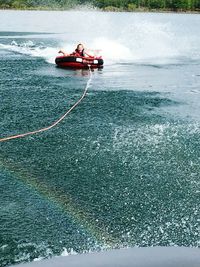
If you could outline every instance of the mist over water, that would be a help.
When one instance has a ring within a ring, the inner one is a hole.
[[[0,239],[0,266],[7,266],[19,262],[37,260],[57,255],[66,255],[115,248],[142,246],[174,246],[199,247],[199,224],[200,204],[199,191],[200,155],[199,144],[200,122],[200,52],[200,15],[181,14],[129,13],[108,13],[84,10],[63,12],[31,11],[0,11],[0,137],[31,131],[50,125],[66,112],[81,95],[89,79],[88,70],[64,70],[56,67],[54,61],[61,48],[70,53],[80,41],[90,52],[102,56],[105,64],[103,69],[92,72],[92,81],[86,98],[61,124],[47,132],[0,144],[0,219],[2,217]]]

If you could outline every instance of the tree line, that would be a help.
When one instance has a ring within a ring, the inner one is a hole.
[[[195,11],[200,12],[200,0],[0,0],[0,8],[7,9],[58,9],[65,10],[73,8],[79,6],[84,5],[88,5],[96,7],[102,10],[109,11],[152,11],[156,10],[161,11]]]
[[[72,8],[77,5],[78,1],[74,0],[0,0],[0,8],[7,9],[48,9],[46,10],[53,9],[68,9]]]
[[[182,11],[200,11],[200,0],[100,0],[96,1],[96,6],[103,9],[109,9],[109,7],[113,7],[119,9],[123,9],[128,11],[141,10],[151,10]]]

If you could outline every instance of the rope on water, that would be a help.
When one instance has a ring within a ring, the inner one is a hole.
[[[89,78],[85,87],[84,91],[82,95],[76,103],[63,115],[60,118],[50,125],[49,126],[32,131],[20,134],[6,137],[0,138],[0,142],[2,142],[14,139],[21,138],[26,136],[31,135],[38,133],[44,132],[48,130],[49,130],[54,127],[64,119],[76,106],[78,106],[83,99],[85,97],[91,82],[92,78],[92,74],[90,66],[88,64],[89,70]]]

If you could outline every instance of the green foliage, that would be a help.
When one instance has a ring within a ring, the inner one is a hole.
[[[183,11],[200,11],[200,0],[0,0],[0,8],[26,9],[69,9],[74,7],[77,5],[83,5],[88,4],[97,7],[106,11],[125,11],[146,10],[150,10]]]
[[[148,1],[150,2],[148,7],[151,9],[160,9],[164,8],[164,1],[156,0],[151,0],[153,1]]]
[[[68,9],[73,7],[79,3],[79,1],[73,0],[0,0],[0,8],[4,8],[23,9],[66,9],[64,8]]]
[[[127,7],[127,10],[130,11],[135,11],[137,7],[135,3],[129,3]]]
[[[23,2],[19,1],[17,1],[17,0],[12,3],[12,8],[17,9],[25,9],[26,7],[26,6]]]
[[[200,7],[200,0],[96,0],[95,2],[94,0],[94,5],[105,10],[115,8],[123,8],[123,10],[128,11],[134,11],[138,9],[142,10],[146,10],[146,9],[150,10],[154,10],[154,9],[158,10],[185,11],[190,11],[194,10],[199,11]]]

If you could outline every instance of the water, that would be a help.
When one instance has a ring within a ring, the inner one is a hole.
[[[105,13],[93,11],[48,12],[16,11],[0,11],[0,89],[1,105],[0,132],[2,137],[34,130],[50,125],[63,114],[81,95],[89,78],[88,71],[61,70],[55,67],[54,60],[60,47],[71,53],[76,44],[82,41],[89,49],[100,49],[105,61],[103,70],[93,72],[91,85],[86,99],[62,122],[50,131],[36,135],[1,143],[0,166],[0,228],[0,266],[8,266],[14,263],[36,260],[57,255],[65,255],[120,247],[149,246],[182,246],[199,247],[200,195],[199,187],[200,159],[199,141],[200,127],[200,55],[199,51],[200,39],[200,15],[124,13]]]

